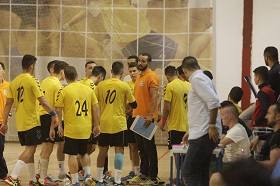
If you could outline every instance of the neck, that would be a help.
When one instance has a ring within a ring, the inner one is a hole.
[[[280,123],[278,121],[273,128],[274,132],[275,132],[280,129]]]
[[[96,86],[96,83],[98,79],[98,77],[92,76],[90,78],[93,82]]]
[[[151,68],[147,67],[144,71],[141,71],[141,74],[145,73],[145,72]]]
[[[1,78],[0,79],[0,85],[4,84],[3,83],[3,80],[5,79]]]
[[[172,76],[174,77],[170,77],[170,82],[176,79],[178,79],[178,77],[176,76]]]
[[[70,81],[71,80],[67,80],[67,82],[68,84],[76,82],[76,80]]]
[[[238,122],[238,119],[234,119],[228,124],[230,125],[228,125],[230,129],[235,126]]]
[[[60,81],[62,76],[58,74],[53,74],[50,76],[58,78],[59,82]]]
[[[116,75],[112,74],[112,78],[114,78],[121,79],[121,75]]]
[[[234,102],[230,97],[228,100],[235,104],[239,104],[235,102]]]
[[[30,74],[29,70],[25,69],[24,70],[23,68],[22,73],[29,73]]]

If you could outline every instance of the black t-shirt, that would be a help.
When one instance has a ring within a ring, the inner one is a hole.
[[[261,149],[261,151],[257,157],[256,159],[259,160],[269,160],[270,152],[273,148],[280,148],[280,129],[278,130],[277,131],[272,134],[274,135],[269,136],[263,145]]]

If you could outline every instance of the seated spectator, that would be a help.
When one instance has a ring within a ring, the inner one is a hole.
[[[254,80],[256,85],[258,85],[259,89],[257,96],[256,105],[250,126],[253,130],[254,127],[267,127],[267,121],[265,118],[268,109],[270,105],[275,104],[276,100],[274,92],[270,87],[267,82],[268,81],[269,73],[267,67],[263,66],[261,66],[256,68],[253,72],[254,72]]]
[[[239,114],[243,111],[242,110],[240,106],[238,104],[242,98],[243,94],[243,90],[240,87],[236,86],[234,87],[230,90],[228,97],[229,102],[230,101],[237,107]]]

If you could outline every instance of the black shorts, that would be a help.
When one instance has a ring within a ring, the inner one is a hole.
[[[97,144],[97,138],[94,138],[94,134],[92,133],[91,132],[90,138],[88,140],[88,144]]]
[[[101,146],[126,146],[127,142],[126,143],[125,131],[122,131],[114,134],[102,133],[101,132],[98,138],[98,145]]]
[[[129,116],[128,120],[127,118],[127,128],[129,129],[125,130],[126,140],[127,143],[136,143],[135,134],[134,132],[130,130],[130,128],[132,124],[133,123],[135,118],[132,118],[132,116]]]
[[[85,155],[87,152],[87,145],[88,139],[76,139],[65,137],[65,141],[63,153],[70,155]]]
[[[30,129],[26,131],[24,131],[18,132],[18,136],[21,146],[31,146],[38,145],[42,143],[41,126],[37,126],[35,127]]]
[[[54,141],[51,140],[49,136],[50,129],[52,116],[48,114],[44,114],[46,115],[41,115],[40,118],[42,134],[42,142],[52,142],[50,143],[58,142],[62,142],[64,141],[64,137],[59,137],[57,133],[58,129],[58,127],[55,128],[55,137]],[[64,129],[64,123],[62,120],[62,126]]]
[[[168,149],[172,149],[172,145],[177,144],[181,144],[182,140],[182,138],[185,134],[186,132],[179,131],[173,130],[172,130],[168,132]]]

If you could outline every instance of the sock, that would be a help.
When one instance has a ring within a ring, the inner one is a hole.
[[[90,166],[86,166],[84,167],[85,173],[85,175],[88,175],[89,174],[90,176],[91,172]]]
[[[58,164],[59,172],[61,175],[65,175],[66,173],[64,163],[64,161],[58,161]]]
[[[105,174],[108,170],[108,156],[106,156],[105,159],[104,167],[103,174]]]
[[[98,166],[97,168],[97,181],[102,182],[103,182],[103,173],[104,167],[99,168]]]
[[[132,169],[130,170],[134,171],[134,167],[132,159],[131,161]]]
[[[49,161],[45,159],[41,159],[40,162],[41,160],[41,175],[40,175],[43,180],[47,175],[48,168],[49,162]]]
[[[134,166],[134,171],[135,175],[141,176],[140,175],[140,167],[138,166]]]
[[[26,164],[27,166],[30,177],[30,180],[34,181],[36,184],[37,180],[35,176],[35,167],[34,163],[28,163]]]
[[[17,161],[16,165],[11,174],[11,176],[13,179],[17,179],[20,172],[25,165],[26,165],[24,161],[20,160],[17,160]]]
[[[115,169],[115,175],[114,182],[120,184],[121,182],[121,176],[122,170]]]
[[[73,178],[71,180],[74,185],[76,183],[79,182],[78,179],[78,173],[73,173],[75,174],[71,174],[71,178]]]
[[[40,156],[38,161],[37,174],[41,175],[41,165],[42,167],[41,162],[41,156]]]
[[[120,170],[122,170],[124,159],[124,155],[121,153],[116,153],[115,156],[114,163],[115,169]]]

